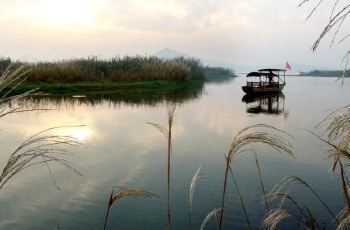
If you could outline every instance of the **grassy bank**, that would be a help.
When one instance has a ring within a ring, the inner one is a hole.
[[[203,70],[203,66],[198,59],[190,58],[162,59],[155,57],[144,57],[140,56],[130,57],[127,56],[122,58],[117,57],[110,59],[99,59],[95,57],[91,57],[86,59],[78,59],[64,60],[53,62],[46,62],[26,63],[18,61],[14,62],[9,59],[0,60],[0,72],[5,71],[8,65],[18,66],[23,65],[28,66],[31,70],[27,75],[27,82],[34,83],[42,82],[47,83],[59,83],[93,82],[108,81],[112,82],[131,81],[151,81],[156,80],[179,81],[204,80],[205,78]]]
[[[144,81],[122,82],[114,82],[108,81],[92,82],[84,81],[86,82],[63,83],[55,82],[57,83],[50,83],[40,82],[34,83],[30,82],[24,83],[15,88],[15,89],[12,93],[16,94],[25,92],[32,89],[39,88],[40,92],[49,94],[54,95],[68,95],[82,94],[86,95],[100,93],[111,93],[127,91],[142,91],[144,92],[151,91],[174,90],[190,88],[201,88],[204,82],[200,81],[179,81],[153,80],[151,81]]]
[[[44,62],[26,63],[9,59],[0,59],[0,73],[5,72],[8,66],[15,69],[19,66],[25,66],[30,70],[26,75],[26,80],[21,85],[17,86],[13,93],[21,93],[34,88],[39,88],[41,92],[55,95],[68,94],[86,94],[100,92],[112,92],[125,90],[132,91],[138,90],[147,91],[153,91],[179,89],[194,87],[207,81],[212,81],[232,78],[235,75],[230,70],[217,67],[204,67],[199,59],[181,57],[173,59],[163,59],[155,57],[144,57],[140,56],[130,57],[127,56],[122,58],[118,57],[104,60],[93,57],[85,59],[79,59],[65,60],[53,62]]]

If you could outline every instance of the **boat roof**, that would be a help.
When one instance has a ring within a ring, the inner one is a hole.
[[[259,72],[274,71],[279,71],[277,72],[282,71],[286,71],[286,69],[282,69],[270,68],[265,68],[267,69],[262,69],[258,70]]]
[[[254,76],[259,77],[261,76],[261,73],[257,72],[251,72],[247,74],[247,77],[256,77]]]

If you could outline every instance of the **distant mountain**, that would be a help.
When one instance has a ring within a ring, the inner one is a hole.
[[[181,53],[177,51],[176,51],[168,48],[164,48],[166,49],[162,49],[153,55],[159,58],[171,59],[181,57],[188,57],[190,56],[183,53]]]

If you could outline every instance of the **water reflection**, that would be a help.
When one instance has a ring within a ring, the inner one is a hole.
[[[284,112],[285,96],[282,92],[279,92],[279,93],[263,95],[249,95],[247,94],[243,96],[242,101],[246,103],[246,111],[247,113],[256,114],[264,113],[265,114],[274,114],[278,115]]]
[[[158,107],[167,104],[181,104],[192,101],[199,98],[203,93],[204,83],[199,83],[190,88],[185,88],[170,90],[157,91],[149,90],[151,91],[145,90],[118,91],[103,93],[89,93],[85,95],[61,96],[37,96],[25,99],[24,104],[27,106],[37,106],[46,107],[50,105],[60,106],[65,104],[69,106],[80,105],[89,105],[94,106],[103,103],[107,103],[112,106],[115,107],[123,105],[142,106],[153,106]]]
[[[46,167],[34,167],[15,178],[0,194],[0,229],[57,229],[57,224],[62,229],[102,229],[104,217],[111,186],[115,185],[123,187],[141,189],[157,194],[158,199],[127,199],[115,206],[108,224],[111,229],[163,229],[167,221],[167,179],[167,142],[147,122],[166,124],[167,103],[185,103],[177,108],[174,120],[171,183],[172,225],[173,229],[187,229],[188,201],[189,187],[196,169],[203,164],[202,171],[205,176],[195,192],[191,217],[192,229],[199,229],[205,216],[220,204],[224,177],[224,156],[232,141],[232,137],[241,129],[254,124],[267,124],[286,131],[295,137],[295,160],[276,154],[268,148],[256,146],[259,154],[259,161],[266,191],[270,191],[282,178],[292,175],[305,179],[330,206],[331,210],[337,211],[344,207],[338,178],[328,172],[329,162],[325,160],[325,147],[304,129],[314,130],[314,126],[325,117],[325,109],[332,109],[348,103],[350,95],[349,85],[340,88],[334,87],[334,79],[294,78],[288,80],[288,85],[284,91],[288,99],[284,108],[293,111],[287,121],[281,116],[249,116],[245,110],[246,106],[253,106],[255,100],[250,100],[249,105],[241,103],[242,92],[240,87],[245,78],[238,78],[228,84],[207,84],[203,97],[201,89],[196,93],[176,91],[159,93],[162,97],[149,92],[147,98],[131,99],[127,96],[99,95],[96,100],[88,96],[84,98],[33,98],[41,104],[33,104],[45,108],[60,107],[54,110],[15,114],[0,120],[1,162],[6,162],[9,153],[18,147],[23,140],[34,133],[53,126],[86,125],[77,130],[66,131],[61,135],[72,135],[83,141],[84,145],[76,149],[69,159],[73,166],[83,173],[83,177],[75,176],[68,170],[57,165],[50,165],[56,181],[62,190],[56,191]],[[240,188],[253,229],[259,229],[262,218],[266,212],[266,208],[260,205],[262,193],[258,187],[260,183],[256,168],[256,162],[252,153],[238,155],[233,170]],[[233,182],[230,181],[224,225],[224,229],[246,229],[246,223]],[[307,204],[313,212],[318,214],[320,220],[326,220],[327,227],[331,225],[327,211],[314,200],[311,193],[296,189],[298,201]],[[207,229],[215,229],[215,220],[208,224]],[[282,229],[293,229],[293,225],[280,227]],[[283,104],[279,95],[279,111]],[[274,108],[276,99],[272,98],[271,103]]]

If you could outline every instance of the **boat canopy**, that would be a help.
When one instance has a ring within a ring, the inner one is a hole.
[[[269,69],[261,69],[257,71],[262,72],[268,72],[273,71],[280,72],[284,72],[287,70],[285,69],[275,69],[271,68]]]
[[[259,77],[262,75],[258,72],[251,72],[247,74],[247,77]]]

